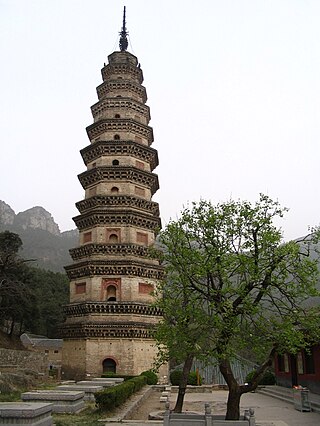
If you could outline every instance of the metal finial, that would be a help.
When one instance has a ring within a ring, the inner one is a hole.
[[[123,19],[123,23],[122,28],[120,34],[119,32],[120,36],[119,45],[120,51],[126,51],[128,47],[128,43],[127,36],[129,34],[126,29],[126,6],[124,6]]]

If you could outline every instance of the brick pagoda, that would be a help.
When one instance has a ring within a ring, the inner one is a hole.
[[[63,370],[66,377],[96,376],[105,371],[131,375],[138,374],[152,367],[156,352],[149,328],[161,318],[160,311],[151,306],[153,298],[152,294],[157,282],[162,276],[163,270],[158,261],[149,256],[149,248],[154,244],[156,231],[160,228],[159,207],[151,198],[159,187],[157,175],[152,172],[158,165],[157,151],[151,147],[153,140],[153,129],[149,126],[150,110],[146,104],[147,96],[143,81],[143,74],[136,57],[127,51],[127,36],[124,11],[123,27],[120,36],[120,51],[112,52],[102,70],[103,83],[97,87],[98,102],[91,107],[94,122],[86,129],[91,144],[80,151],[87,170],[78,176],[85,191],[85,199],[75,204],[80,214],[73,219],[79,231],[79,246],[70,251],[74,263],[65,268],[70,280],[70,304],[65,307],[66,320],[62,328],[63,340]]]

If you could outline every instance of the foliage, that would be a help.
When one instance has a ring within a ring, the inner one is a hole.
[[[63,306],[67,304],[69,300],[69,283],[66,275],[58,272],[54,272],[36,268],[30,268],[30,287],[34,295],[39,313],[38,319],[35,321],[29,321],[29,325],[28,329],[32,332],[38,334],[43,334],[51,338],[56,338],[58,335],[58,326],[64,321]]]
[[[11,324],[9,332],[10,336],[13,332],[15,323],[22,323],[25,319],[30,317],[35,314],[33,306],[33,296],[26,284],[28,277],[29,270],[23,259],[17,253],[21,249],[22,243],[20,237],[16,234],[6,231],[0,234],[0,322],[3,323],[6,321]]]
[[[66,275],[31,267],[28,261],[21,258],[18,253],[22,246],[22,241],[18,235],[7,231],[0,233],[0,325],[9,324],[10,326],[8,333],[11,334],[16,330],[20,334],[26,330],[34,333],[47,335],[49,337],[56,337],[57,331],[57,327],[63,320],[62,306],[68,302],[69,287]]]
[[[190,372],[188,378],[188,385],[198,386],[198,377],[196,372]],[[202,379],[200,375],[199,376],[199,383],[200,387],[202,383]]]
[[[258,384],[261,385],[274,385],[276,382],[275,376],[273,372],[269,370],[266,370],[261,378],[259,379]],[[246,376],[246,382],[250,383],[254,377],[257,371],[253,370]]]
[[[180,385],[183,373],[183,371],[181,370],[173,370],[170,374],[170,381],[173,386],[178,386]],[[196,372],[190,372],[188,375],[188,379],[187,384],[190,385],[196,386],[198,385],[198,381]],[[200,386],[202,382],[202,380],[201,375],[200,377],[199,375]]]
[[[156,373],[150,370],[148,370],[143,372],[142,371],[141,375],[147,377],[147,384],[150,385],[156,385],[158,382],[158,377]]]
[[[16,391],[8,393],[4,392],[1,391],[0,396],[0,402],[12,402],[21,401],[21,391]]]
[[[319,242],[319,230],[314,230],[310,235],[299,241],[283,242],[281,230],[274,225],[274,221],[282,217],[287,210],[266,196],[262,195],[254,205],[248,202],[231,201],[214,206],[210,202],[202,201],[183,211],[179,220],[170,222],[160,234],[159,239],[163,247],[162,260],[166,268],[167,279],[160,284],[156,305],[164,311],[163,320],[156,329],[155,336],[159,349],[159,364],[171,357],[188,360],[188,369],[192,368],[189,360],[195,357],[205,360],[214,357],[229,387],[229,397],[226,419],[239,418],[239,405],[241,395],[254,389],[265,371],[270,365],[275,351],[295,353],[308,344],[317,341],[319,333],[318,315],[320,310],[308,303],[310,299],[319,295],[315,287],[318,278],[317,259],[313,244]],[[248,386],[238,384],[232,372],[230,361],[238,352],[249,347],[261,362]]]
[[[110,411],[124,403],[131,395],[139,390],[147,384],[147,376],[140,375],[124,382],[114,386],[95,393],[96,404],[101,411]]]
[[[114,377],[119,378],[123,378],[125,382],[126,381],[129,380],[137,376],[127,375],[117,374],[110,372],[105,372],[107,373],[102,373],[101,377],[104,378]]]

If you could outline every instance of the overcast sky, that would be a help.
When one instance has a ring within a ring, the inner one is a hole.
[[[153,199],[159,202],[163,225],[176,217],[187,202],[206,198],[214,203],[240,198],[255,201],[261,191],[290,209],[281,225],[286,239],[298,237],[307,233],[308,226],[320,224],[319,168],[320,108],[320,0],[128,0],[124,3],[116,0],[0,0],[0,132],[1,138],[0,197],[18,213],[39,204],[50,212],[62,230],[75,228],[72,217],[78,214],[74,204],[85,196],[77,175],[85,170],[79,151],[89,144],[85,128],[93,122],[89,106],[97,102],[96,88],[102,81],[100,71],[109,54],[118,49],[118,33],[121,29],[123,4],[127,5],[127,27],[130,39],[129,51],[137,56],[143,70],[155,137],[154,148],[158,150],[161,165],[154,171],[159,175],[160,189]]]

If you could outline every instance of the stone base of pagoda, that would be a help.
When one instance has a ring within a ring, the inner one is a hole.
[[[93,377],[100,377],[104,370],[114,368],[115,374],[134,375],[138,375],[142,372],[153,368],[157,352],[154,340],[150,339],[118,338],[76,338],[72,339],[64,339],[63,345],[62,364],[62,370],[64,379],[76,379],[74,380],[87,379]],[[165,366],[160,373],[160,377],[167,376],[167,369]]]

